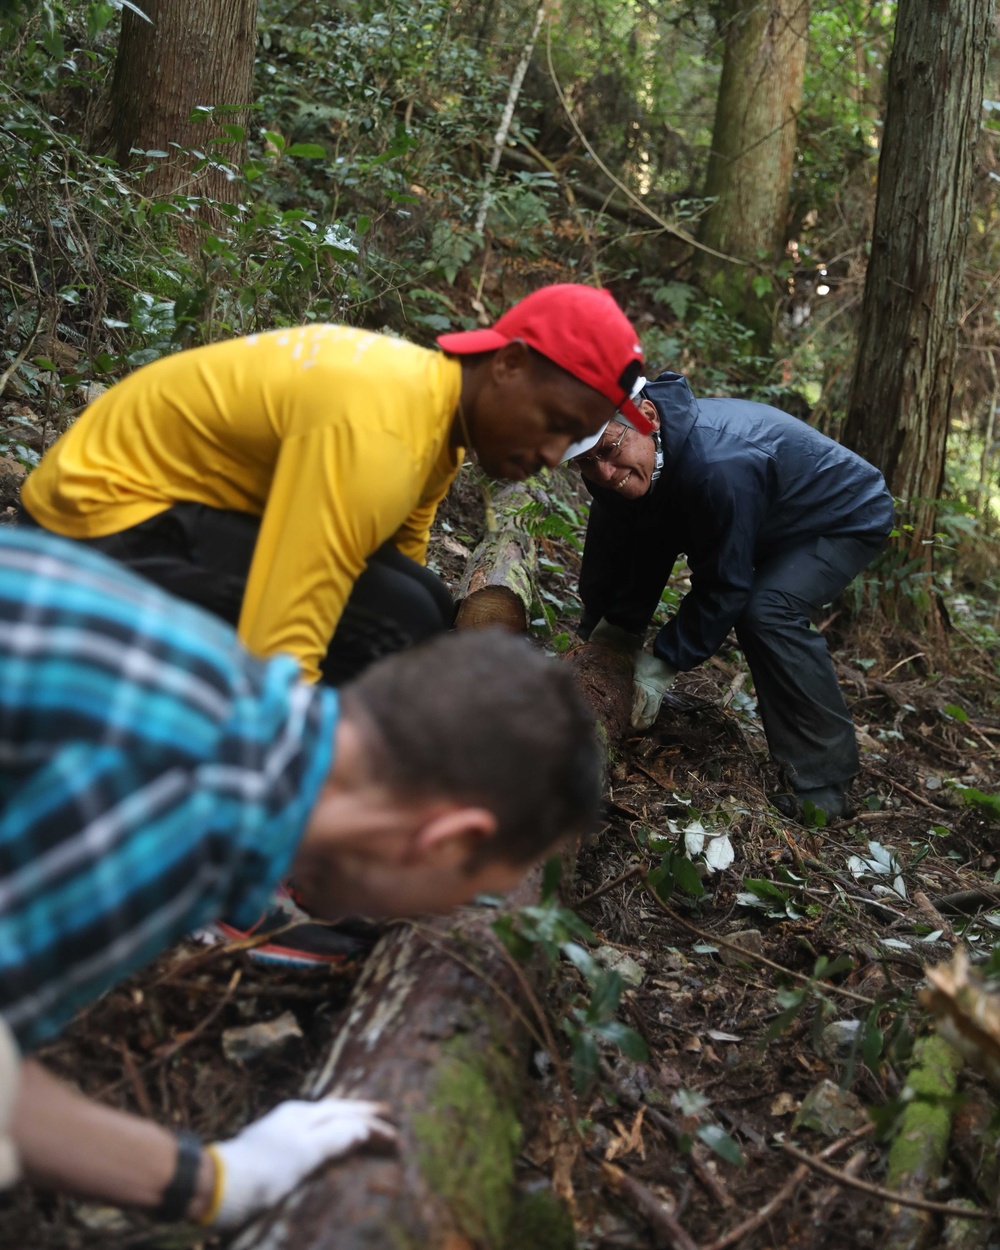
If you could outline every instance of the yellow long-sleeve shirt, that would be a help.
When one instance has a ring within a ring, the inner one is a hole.
[[[371,553],[390,538],[403,553],[423,564],[434,511],[460,467],[463,451],[450,449],[447,442],[461,384],[460,364],[443,355],[394,339],[332,324],[266,333],[186,351],[145,366],[101,395],[54,445],[25,483],[21,499],[33,518],[49,530],[74,538],[97,538],[129,528],[184,500],[262,516],[239,623],[240,638],[258,655],[291,652],[301,660],[305,677],[313,680],[351,589]]]

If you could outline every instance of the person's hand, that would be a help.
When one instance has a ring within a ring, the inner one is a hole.
[[[643,730],[650,728],[657,718],[665,692],[672,686],[678,670],[649,653],[640,650],[635,659],[633,682],[633,701],[631,724],[634,729]]]
[[[225,1228],[237,1227],[254,1214],[275,1204],[292,1190],[320,1164],[338,1157],[361,1144],[373,1140],[394,1145],[397,1132],[381,1118],[389,1109],[375,1102],[326,1098],[318,1101],[289,1101],[281,1104],[230,1140],[213,1144],[209,1149],[221,1174],[216,1179],[216,1200],[202,1222]]]
[[[602,617],[591,633],[588,641],[593,644],[602,645],[631,660],[640,650],[642,643],[642,636],[612,624]]]

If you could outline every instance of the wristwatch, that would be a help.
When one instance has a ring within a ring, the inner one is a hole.
[[[195,1195],[203,1149],[200,1137],[187,1130],[181,1130],[176,1134],[177,1146],[177,1155],[174,1173],[164,1191],[160,1204],[153,1213],[155,1219],[166,1222],[177,1222],[185,1219],[192,1200]]]

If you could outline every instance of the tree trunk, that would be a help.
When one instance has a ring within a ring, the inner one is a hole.
[[[910,556],[929,574],[932,568],[936,505],[942,489],[961,296],[971,204],[975,155],[989,46],[990,0],[900,0],[889,74],[887,106],[871,254],[864,291],[859,344],[843,441],[882,470],[892,493],[904,501]],[[933,625],[937,618],[930,593],[921,602],[923,623]]]
[[[233,199],[235,185],[220,164],[240,166],[245,156],[245,139],[228,140],[221,146],[213,146],[213,140],[226,137],[225,126],[247,127],[251,102],[256,34],[257,0],[143,0],[140,6],[150,21],[125,8],[112,88],[112,133],[120,165],[145,163],[147,150],[165,152],[145,179],[144,190],[153,197],[181,192],[226,201]],[[195,172],[201,157],[184,150],[193,149],[213,162]],[[191,120],[193,112],[205,109],[204,120]]]
[[[308,1078],[303,1095],[373,1098],[390,1104],[400,1135],[400,1153],[387,1157],[357,1155],[321,1170],[278,1208],[255,1221],[237,1240],[231,1250],[399,1250],[400,1246],[439,1250],[497,1250],[527,1243],[513,1172],[521,1136],[518,1114],[528,1079],[528,1060],[539,1030],[535,1004],[542,989],[544,967],[536,963],[517,971],[491,929],[496,910],[470,906],[453,918],[393,928],[377,945],[350,1000],[346,1020],[319,1070]],[[587,643],[569,656],[610,748],[617,745],[628,726],[632,669],[609,649]],[[511,533],[528,491],[522,487],[502,491],[495,501],[499,522],[492,539]],[[535,869],[509,900],[511,908],[538,902],[541,873]],[[541,1214],[536,1194],[531,1225],[537,1234],[538,1221],[563,1229],[564,1214],[554,1198]],[[470,560],[463,585],[470,586],[483,569],[485,541]],[[510,558],[508,570],[517,582],[516,559]]]
[[[914,1062],[906,1082],[906,1100],[897,1134],[890,1149],[887,1164],[887,1188],[910,1197],[930,1197],[947,1157],[958,1074],[962,1066],[962,1057],[941,1036],[929,1036],[918,1041],[914,1049]],[[932,1217],[926,1212],[893,1204],[887,1243],[895,1250],[920,1250],[927,1245],[933,1226]]]
[[[233,1250],[393,1250],[405,1245],[436,1250],[509,1245],[515,1214],[514,1168],[520,1141],[519,1107],[526,1086],[532,1037],[524,1021],[536,1022],[521,981],[489,927],[496,910],[469,907],[455,919],[390,930],[373,953],[351,998],[346,1020],[319,1072],[309,1077],[305,1095],[372,1098],[388,1103],[400,1133],[400,1152],[383,1158],[360,1154],[326,1168],[300,1187],[284,1205],[253,1223],[237,1241]],[[520,905],[537,902],[539,873],[535,872],[514,900]],[[537,989],[540,969],[533,969]]]
[[[528,627],[533,596],[533,580],[538,566],[534,540],[524,527],[523,510],[535,500],[531,487],[518,484],[503,488],[491,501],[489,531],[473,553],[456,593],[459,605],[456,620],[456,628],[481,628],[497,625],[515,632],[524,632]]]
[[[782,255],[795,150],[797,114],[801,104],[808,35],[809,0],[730,0],[724,21],[725,53],[704,195],[714,199],[703,220],[699,241],[715,250],[748,261],[778,262]],[[761,347],[770,344],[776,289],[754,292],[754,271],[736,267],[704,253],[698,253],[698,276],[705,289],[720,298],[726,308],[752,328]]]

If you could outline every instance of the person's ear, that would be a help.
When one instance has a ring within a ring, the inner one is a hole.
[[[515,375],[522,373],[531,367],[531,352],[524,340],[516,339],[509,342],[494,352],[491,358],[491,368],[494,381],[502,383]]]
[[[497,819],[494,813],[484,808],[469,805],[449,808],[428,817],[421,826],[412,844],[412,858],[435,861],[457,865],[464,864],[474,849],[485,839],[495,836],[497,832]]]
[[[646,398],[642,398],[639,402],[638,406],[640,411],[652,424],[654,429],[659,429],[660,423],[659,414],[653,402]]]

